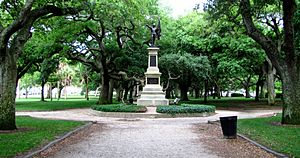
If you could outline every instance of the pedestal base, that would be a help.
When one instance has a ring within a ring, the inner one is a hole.
[[[147,70],[145,74],[146,78],[146,85],[143,89],[140,99],[137,100],[137,105],[150,106],[165,105],[169,105],[169,103],[168,99],[165,99],[165,94],[162,90],[162,88],[160,85],[160,79],[161,73],[159,72],[158,63],[158,52],[159,48],[155,47],[152,47],[148,48],[149,53],[148,54],[148,66]]]
[[[144,88],[144,89],[141,94],[141,98],[137,100],[137,105],[150,106],[167,105],[169,105],[169,100],[167,99],[165,99],[165,94],[162,90],[162,89],[160,85],[146,85]]]

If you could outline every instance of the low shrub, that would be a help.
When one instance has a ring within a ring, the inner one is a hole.
[[[117,104],[111,104],[109,105],[95,105],[91,107],[94,110],[105,112],[129,112],[138,113],[142,113],[147,111],[147,108],[144,106],[131,105]]]
[[[233,93],[232,92],[231,97],[244,97],[244,95],[239,93]]]
[[[161,113],[168,113],[172,114],[181,113],[198,113],[211,112],[215,112],[215,106],[206,105],[192,104],[182,104],[180,105],[162,106],[158,106],[156,110],[156,112]]]

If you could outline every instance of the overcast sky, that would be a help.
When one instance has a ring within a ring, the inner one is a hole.
[[[171,8],[172,10],[172,16],[175,17],[181,16],[186,14],[192,10],[195,6],[195,4],[201,4],[201,5],[207,1],[205,0],[159,0],[162,6]]]

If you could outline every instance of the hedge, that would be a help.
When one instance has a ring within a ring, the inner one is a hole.
[[[95,105],[91,107],[94,110],[105,112],[129,112],[138,113],[142,113],[147,111],[147,108],[144,106],[131,105],[117,104],[111,104],[109,105]]]
[[[156,112],[161,113],[168,113],[172,114],[181,113],[196,113],[215,112],[215,106],[207,105],[189,104],[180,104],[182,105],[178,105],[162,106],[158,106],[156,110]]]

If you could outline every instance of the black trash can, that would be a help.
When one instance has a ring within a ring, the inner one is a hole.
[[[235,139],[237,135],[237,116],[231,116],[227,117],[220,117],[220,119],[222,130],[224,137],[224,138],[229,139]]]

